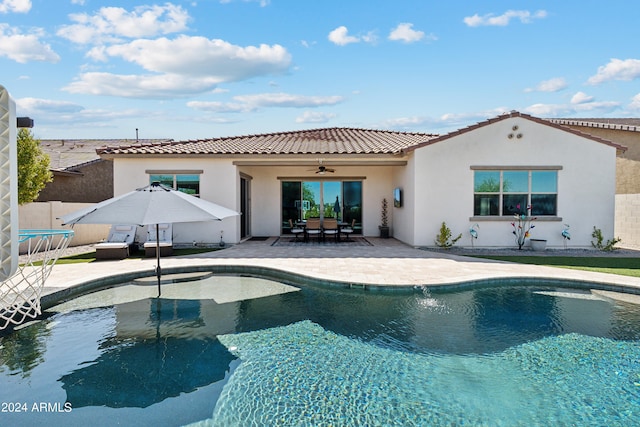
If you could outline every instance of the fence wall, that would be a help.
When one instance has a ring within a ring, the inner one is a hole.
[[[615,213],[616,211],[615,224],[615,236],[621,239],[620,247],[640,250],[640,194],[617,194],[615,199],[616,201]]]
[[[74,225],[73,228],[66,226],[63,227],[61,223],[57,218],[65,214],[73,212],[95,204],[91,203],[72,203],[54,201],[50,202],[35,202],[19,206],[19,229],[74,229],[74,236],[70,245],[74,246],[92,244],[107,238],[110,227],[110,225],[101,225],[83,224]]]

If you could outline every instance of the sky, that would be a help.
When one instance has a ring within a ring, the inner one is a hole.
[[[155,2],[151,0],[0,0],[0,82],[16,101],[17,115],[34,118],[33,135],[40,139],[129,139],[166,138],[186,140],[332,127],[346,127],[444,134],[515,109],[541,118],[640,117],[640,2],[627,0],[501,1],[439,0],[203,0]]]

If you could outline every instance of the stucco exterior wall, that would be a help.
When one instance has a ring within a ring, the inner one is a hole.
[[[281,216],[281,181],[286,180],[339,180],[362,179],[363,187],[363,236],[375,236],[379,235],[381,200],[385,196],[392,207],[392,191],[394,187],[393,174],[394,166],[378,166],[374,167],[354,166],[338,166],[334,174],[319,176],[310,171],[314,167],[304,166],[295,167],[287,166],[241,166],[237,169],[243,174],[251,176],[252,214],[251,228],[253,236],[280,236]],[[390,206],[389,214],[391,223],[393,219],[393,210]]]
[[[640,193],[640,132],[636,131],[591,127],[572,125],[565,125],[580,132],[591,134],[625,146],[628,149],[617,158],[617,171],[616,194],[633,194]]]
[[[605,236],[613,236],[614,225],[615,167],[616,155],[615,148],[555,128],[518,117],[502,120],[415,150],[416,220],[412,245],[432,247],[442,221],[446,222],[454,235],[463,234],[458,246],[471,247],[471,239],[468,230],[476,221],[480,226],[478,239],[474,242],[475,246],[490,247],[515,247],[510,217],[473,218],[473,166],[526,166],[533,168],[541,166],[560,166],[558,173],[558,218],[538,219],[532,233],[532,238],[547,239],[547,247],[563,247],[562,233],[563,223],[571,224],[571,247],[591,247],[591,233],[594,226],[600,228]],[[522,134],[522,138],[508,138],[514,125],[519,127],[516,132]]]
[[[76,168],[76,171],[82,174],[67,176],[59,174],[54,174],[53,181],[47,184],[43,190],[38,195],[37,202],[58,201],[84,203],[93,203],[100,202],[109,198],[113,197],[113,165],[111,161],[100,160]]]
[[[114,160],[114,197],[150,184],[148,170],[159,171],[194,170],[203,170],[200,179],[200,198],[234,210],[239,211],[238,188],[239,180],[236,169],[228,159],[198,158],[120,158]],[[224,241],[228,243],[236,243],[240,240],[239,217],[233,217],[219,221],[192,223],[177,223],[173,225],[173,240],[175,244],[189,244],[194,242],[205,245],[218,243],[222,231]]]
[[[615,237],[620,238],[621,242],[616,246],[640,250],[640,215],[637,214],[640,212],[640,194],[619,194],[615,196],[616,204]]]

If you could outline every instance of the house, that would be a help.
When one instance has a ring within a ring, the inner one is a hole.
[[[37,202],[61,201],[66,202],[93,203],[102,201],[114,196],[113,187],[113,167],[112,163],[101,158],[96,152],[97,148],[108,145],[133,144],[134,140],[65,139],[51,140],[40,140],[40,149],[51,158],[49,168],[53,175],[53,181],[47,184],[43,190],[38,194]],[[138,140],[137,142],[143,144],[163,142],[167,140]]]
[[[582,119],[578,118],[576,119],[550,119],[551,122],[582,132],[603,138],[625,146],[628,149],[617,158],[617,163],[616,194],[640,194],[640,118],[586,118]]]
[[[315,216],[336,216],[345,221],[356,220],[357,232],[367,236],[378,236],[382,199],[399,199],[390,205],[390,226],[394,237],[412,246],[432,246],[443,221],[455,233],[464,234],[458,246],[472,246],[469,227],[479,225],[479,237],[472,243],[477,247],[509,247],[515,245],[511,224],[515,212],[526,212],[526,205],[532,205],[532,214],[537,218],[533,236],[547,240],[550,247],[563,245],[562,229],[571,224],[572,247],[590,247],[593,226],[600,228],[605,236],[613,236],[616,171],[616,156],[626,151],[623,145],[518,112],[512,112],[445,135],[342,128],[331,128],[198,140],[126,145],[98,148],[101,159],[113,161],[115,195],[122,194],[156,180],[240,212],[242,216],[217,223],[174,224],[174,242],[216,243],[223,235],[225,241],[233,243],[252,236],[274,236],[289,233],[289,221]]]

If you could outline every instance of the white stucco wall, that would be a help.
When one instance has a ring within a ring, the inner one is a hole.
[[[344,166],[336,167],[336,173],[319,176],[312,171],[313,167],[305,166],[296,167],[284,166],[239,166],[238,171],[252,177],[251,186],[252,212],[251,227],[253,236],[280,236],[281,206],[281,181],[286,180],[346,180],[363,178],[363,236],[375,236],[379,235],[381,200],[385,196],[390,204],[389,212],[390,222],[393,216],[392,201],[392,193],[394,186],[393,174],[394,166],[378,166],[374,167],[356,166]]]
[[[483,220],[473,220],[473,166],[531,166],[562,166],[558,173],[558,218],[552,221],[537,220],[532,231],[532,238],[547,239],[549,247],[563,247],[562,232],[564,222],[570,224],[572,236],[570,245],[576,247],[591,247],[591,233],[594,226],[600,228],[605,236],[613,236],[615,199],[615,148],[523,118],[519,117],[502,120],[416,150],[410,162],[414,162],[415,210],[416,219],[412,239],[405,242],[418,246],[432,246],[443,220],[455,234],[464,234],[457,246],[472,246],[468,228],[476,222],[480,225],[479,236],[474,246],[493,247],[515,247],[510,218]],[[517,126],[522,138],[508,138],[513,126]]]
[[[149,184],[149,175],[146,170],[164,170],[168,171],[183,170],[202,170],[200,181],[200,198],[234,210],[239,211],[239,180],[236,169],[228,159],[217,159],[216,158],[172,158],[168,159],[160,158],[119,158],[114,161],[114,195],[118,196]],[[232,217],[220,221],[173,224],[173,241],[177,244],[186,244],[194,242],[198,244],[209,244],[219,242],[221,230],[226,243],[236,243],[240,240],[239,217]],[[139,241],[144,241],[143,232],[139,232]]]

